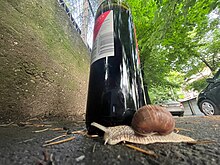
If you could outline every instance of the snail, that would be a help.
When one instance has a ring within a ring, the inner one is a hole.
[[[123,142],[128,142],[142,144],[146,144],[160,142],[190,142],[195,141],[195,140],[189,137],[175,133],[173,132],[175,125],[174,119],[173,118],[171,114],[165,109],[159,106],[155,105],[147,105],[145,106],[140,108],[134,115],[132,120],[131,127],[129,126],[124,125],[111,127],[106,127],[94,122],[90,124],[100,129],[105,132],[104,136],[105,144],[107,143],[111,145],[118,144],[116,143]]]

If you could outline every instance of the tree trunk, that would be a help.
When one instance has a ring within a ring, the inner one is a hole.
[[[216,70],[204,59],[206,58],[201,57],[201,59],[209,69],[213,72]]]

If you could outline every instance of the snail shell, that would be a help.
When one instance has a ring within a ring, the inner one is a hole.
[[[155,133],[155,132],[161,135],[166,135],[170,133],[174,130],[175,124],[175,122],[170,112],[163,107],[162,107],[158,105],[146,105],[137,110],[138,111],[134,114],[131,125],[136,134],[147,136],[150,133]]]

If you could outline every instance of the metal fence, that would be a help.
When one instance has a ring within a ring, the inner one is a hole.
[[[79,34],[80,34],[83,40],[90,50],[91,50],[92,47],[93,31],[95,13],[98,7],[98,5],[100,2],[100,0],[58,0],[59,3],[63,8],[65,10],[74,26]]]

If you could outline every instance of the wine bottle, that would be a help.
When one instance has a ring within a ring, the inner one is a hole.
[[[132,19],[131,13],[127,5],[119,0],[106,0],[100,4],[96,14],[95,21],[92,52],[91,55],[91,61],[89,82],[86,115],[86,126],[89,134],[97,134],[102,135],[102,132],[90,125],[92,122],[96,122],[105,126],[126,125],[130,125],[133,115],[139,107],[146,104],[145,98],[145,94],[143,86],[143,81],[141,76],[140,63],[134,25]]]

